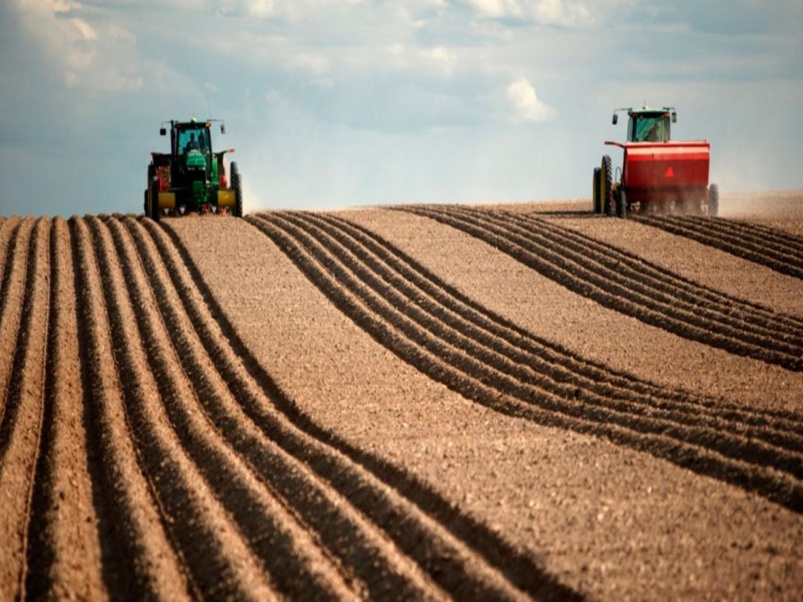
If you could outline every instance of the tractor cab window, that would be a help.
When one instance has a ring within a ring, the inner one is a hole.
[[[178,131],[178,149],[180,153],[185,154],[192,150],[197,150],[206,153],[209,147],[207,136],[206,128],[195,128],[191,129],[186,129]]]
[[[631,132],[630,141],[637,142],[664,142],[669,140],[669,119],[666,115],[651,116],[633,115],[631,118]]]

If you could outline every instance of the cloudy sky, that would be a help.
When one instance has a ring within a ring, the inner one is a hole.
[[[157,134],[162,120],[212,116],[225,119],[228,132],[215,145],[234,148],[246,191],[246,208],[317,208],[409,202],[489,202],[590,196],[591,171],[605,151],[602,141],[624,137],[624,125],[611,126],[611,109],[646,104],[678,108],[675,138],[705,138],[712,142],[712,178],[725,190],[803,188],[803,2],[796,0],[161,0],[0,0],[0,214],[73,214],[141,211],[150,150],[166,151],[166,140]]]

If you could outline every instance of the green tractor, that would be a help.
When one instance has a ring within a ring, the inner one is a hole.
[[[152,159],[148,169],[148,182],[144,197],[144,207],[145,215],[157,221],[163,216],[179,216],[191,213],[231,214],[242,218],[242,193],[240,176],[236,162],[231,162],[227,171],[224,161],[224,154],[234,152],[234,148],[213,153],[212,140],[212,120],[198,121],[193,118],[189,122],[169,121],[171,142],[170,153],[151,152]],[[160,135],[167,135],[166,121],[160,129]],[[221,121],[220,132],[225,135],[225,126]]]

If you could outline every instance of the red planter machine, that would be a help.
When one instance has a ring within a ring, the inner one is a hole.
[[[676,122],[677,116],[673,107],[654,109],[646,107],[637,110],[631,108],[615,109],[612,121],[614,125],[618,123],[618,112],[627,111],[629,118],[626,143],[606,141],[605,145],[621,147],[624,153],[620,179],[616,181],[611,159],[609,155],[604,156],[600,167],[593,170],[593,212],[624,217],[629,213],[673,213],[691,215],[717,215],[719,196],[716,184],[709,185],[710,144],[706,141],[670,141],[671,124]]]

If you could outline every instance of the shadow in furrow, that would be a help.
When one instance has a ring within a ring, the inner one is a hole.
[[[25,274],[21,285],[22,295],[20,315],[15,338],[13,351],[10,351],[12,359],[8,385],[5,391],[4,405],[0,409],[0,465],[4,464],[16,422],[23,393],[24,381],[22,370],[26,362],[26,354],[30,352],[29,343],[32,330],[31,326],[33,298],[35,291],[33,284],[36,275],[37,261],[36,247],[38,242],[35,226],[24,236],[14,236],[8,259],[11,265],[20,264]],[[4,294],[11,287],[4,277]],[[6,270],[6,276],[10,279],[14,268]],[[2,307],[3,312],[0,316],[11,312],[6,307]],[[23,245],[27,244],[25,248],[20,248],[20,237]]]
[[[305,274],[342,310],[376,339],[409,363],[467,397],[506,413],[529,418],[543,424],[607,437],[620,444],[650,453],[702,474],[709,475],[758,493],[798,511],[803,510],[803,489],[796,479],[744,461],[726,459],[721,453],[733,453],[729,446],[714,436],[712,441],[706,441],[706,436],[700,437],[692,444],[676,438],[681,427],[657,428],[652,433],[635,430],[633,422],[626,419],[617,425],[609,423],[610,413],[601,413],[599,408],[588,408],[576,400],[561,399],[501,374],[486,365],[484,361],[477,361],[453,350],[450,343],[436,341],[426,329],[414,326],[388,303],[383,304],[360,289],[362,285],[356,284],[340,262],[319,253],[316,260],[310,254],[311,241],[299,242],[305,238],[294,226],[282,223],[282,217],[265,215],[250,220],[276,243]],[[742,449],[736,456],[750,456]],[[363,303],[356,303],[356,294]],[[793,465],[800,460],[790,459]],[[411,310],[405,305],[405,314]]]
[[[462,513],[432,489],[399,468],[364,450],[358,448],[317,424],[311,417],[301,412],[295,404],[277,385],[244,344],[227,318],[177,234],[166,227],[165,232],[182,259],[214,318],[234,351],[241,359],[249,375],[269,397],[271,402],[292,424],[306,435],[346,456],[392,488],[464,543],[516,586],[537,599],[582,599],[581,595],[560,583],[540,567],[537,561],[528,554],[516,549],[481,523]],[[457,558],[420,556],[416,549],[417,544],[409,529],[421,530],[403,514],[376,515],[372,496],[359,495],[351,501],[386,530],[391,529],[390,534],[402,549],[415,558],[437,583],[457,598],[472,598],[470,591],[465,590],[462,582],[464,570],[457,565],[450,568]],[[347,491],[352,486],[342,467],[316,450],[316,446],[304,446],[302,442],[288,440],[282,443],[290,453],[302,459],[320,475],[339,489]],[[264,423],[265,417],[253,415],[255,421]],[[237,374],[224,374],[226,379],[237,378]],[[236,396],[245,392],[241,384]],[[157,226],[147,223],[155,232]],[[277,435],[267,427],[273,438]],[[156,236],[157,245],[163,245]]]
[[[230,391],[217,371],[226,363],[220,355],[208,358],[216,363],[211,370],[194,356],[193,333],[177,326],[171,330],[176,348],[185,350],[181,358],[188,375],[198,389],[206,391],[201,402],[213,423],[255,472],[306,528],[313,529],[321,545],[335,556],[329,559],[335,564],[341,558],[348,568],[342,576],[347,583],[353,573],[366,587],[371,598],[385,598],[392,592],[404,598],[422,598],[426,593],[409,581],[403,569],[386,556],[383,534],[366,524],[355,512],[347,511],[353,496],[341,496],[306,471],[302,463],[264,435],[239,406],[255,393]],[[195,309],[170,302],[167,288],[171,283],[165,282],[152,268],[156,261],[147,246],[142,226],[129,220],[127,224],[134,237],[143,265],[151,267],[150,282],[156,292],[166,321],[176,326],[182,323],[181,313],[190,321],[196,314]]]
[[[770,228],[721,218],[648,216],[637,218],[640,222],[676,235],[688,238],[736,256],[765,266],[779,273],[798,278],[803,279],[803,238]]]
[[[493,223],[485,216],[476,211],[467,216],[466,210],[411,206],[400,209],[428,217],[456,228],[489,243],[546,277],[552,279],[576,293],[592,299],[610,308],[677,335],[709,345],[722,348],[732,353],[750,357],[797,371],[803,370],[803,347],[793,342],[788,343],[778,338],[745,332],[721,321],[703,320],[693,308],[681,308],[674,303],[662,300],[642,290],[631,289],[610,270],[604,278],[599,272],[598,266],[586,266],[593,258],[577,263],[577,258],[566,257],[558,239],[552,238],[550,244],[538,243],[519,229]],[[790,329],[796,340],[800,338],[797,329]]]
[[[160,600],[165,596],[151,572],[147,556],[143,553],[147,546],[141,532],[140,513],[134,504],[156,503],[149,499],[131,500],[125,468],[120,465],[120,444],[112,427],[113,419],[106,395],[106,379],[104,375],[111,358],[104,353],[99,330],[107,318],[100,291],[96,289],[98,276],[94,271],[93,251],[83,219],[72,217],[70,221],[71,246],[75,276],[78,334],[83,386],[84,428],[87,435],[89,470],[91,477],[93,502],[98,519],[101,549],[102,576],[110,598],[125,600]],[[201,593],[192,582],[187,579],[186,584],[197,600]],[[177,583],[183,582],[186,576],[179,572],[173,576]],[[135,456],[136,468],[141,471],[140,458]],[[162,527],[166,526],[162,515]]]
[[[666,290],[668,298],[691,304],[694,309],[702,308],[710,315],[739,329],[749,328],[758,335],[765,334],[775,337],[787,338],[791,342],[800,345],[803,340],[800,333],[803,326],[803,319],[779,312],[771,308],[715,290],[647,261],[635,254],[535,216],[493,212],[488,215],[500,215],[502,224],[518,224],[534,233],[538,232],[550,239],[558,238],[569,249],[594,258],[599,263],[614,271],[629,274],[636,283],[642,282],[650,286],[657,295]]]
[[[361,237],[347,221],[315,215],[282,213],[282,218],[290,220],[314,237],[313,223],[344,246],[338,250],[331,242],[325,246],[356,272],[363,282],[394,306],[407,308],[406,315],[415,320],[424,328],[486,363],[522,381],[545,388],[550,393],[574,399],[581,397],[584,404],[600,405],[615,410],[690,427],[702,427],[728,431],[739,436],[733,448],[738,449],[745,436],[796,452],[803,448],[803,423],[789,424],[786,419],[763,415],[760,411],[746,412],[726,407],[724,413],[709,400],[697,400],[690,395],[651,386],[631,378],[626,386],[620,386],[617,375],[600,369],[589,370],[582,362],[574,362],[570,370],[565,367],[570,358],[559,358],[534,345],[536,339],[529,339],[493,320],[491,314],[478,313],[436,286],[427,272],[414,270],[402,260],[397,260],[374,238]],[[777,457],[757,444],[746,451],[747,457],[760,459],[763,455],[772,466],[789,466],[790,471],[799,471],[800,465],[784,457]],[[353,256],[344,255],[346,247]]]
[[[803,416],[780,410],[754,409],[648,382],[623,372],[616,372],[602,364],[582,358],[568,349],[536,336],[472,300],[431,272],[417,261],[374,233],[358,225],[333,215],[304,212],[301,222],[310,221],[320,226],[395,287],[405,290],[407,299],[454,326],[461,324],[483,341],[502,341],[509,346],[505,354],[523,364],[545,370],[561,383],[572,383],[608,396],[636,399],[659,410],[681,410],[689,416],[698,415],[739,423],[739,433],[745,425],[777,430],[779,436],[787,434],[793,437],[788,444],[803,450]]]
[[[169,366],[156,354],[158,344],[148,331],[139,331],[144,325],[141,311],[136,311],[131,325],[126,297],[134,292],[126,286],[125,277],[112,268],[116,254],[103,235],[104,226],[94,217],[89,222],[94,249],[99,261],[102,287],[108,311],[114,360],[119,369],[121,391],[127,416],[144,472],[148,477],[166,523],[168,535],[181,556],[184,566],[204,597],[242,599],[256,598],[270,586],[262,581],[263,575],[229,521],[229,513],[223,510],[209,490],[208,484],[198,479],[196,468],[186,451],[177,441],[178,435],[163,421],[160,406],[178,402],[178,391],[165,386]],[[147,362],[141,362],[136,353],[137,346],[146,353]],[[147,372],[152,373],[156,392],[148,380]],[[133,296],[131,306],[142,307]],[[229,494],[233,495],[237,492],[233,486]]]
[[[48,532],[52,524],[50,514],[56,510],[57,504],[53,470],[57,469],[54,454],[54,443],[55,435],[54,410],[56,403],[56,380],[59,375],[59,367],[56,361],[59,342],[59,328],[62,322],[60,314],[63,310],[59,300],[59,284],[63,271],[63,259],[59,254],[59,239],[55,228],[51,226],[51,233],[49,254],[51,268],[49,298],[50,305],[46,349],[46,365],[40,450],[35,468],[30,520],[28,525],[27,570],[25,590],[26,596],[32,599],[42,599],[54,587],[52,570],[56,555],[52,534]]]

